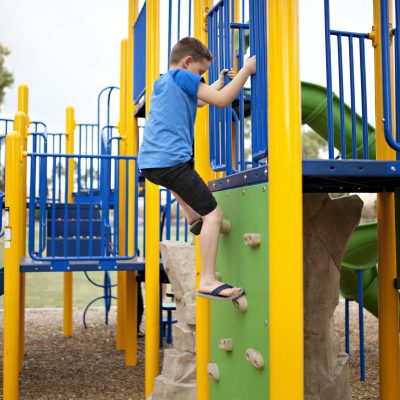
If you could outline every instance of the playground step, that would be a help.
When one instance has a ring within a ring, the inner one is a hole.
[[[49,204],[47,207],[47,218],[50,219],[53,217],[53,208],[54,210],[54,215],[55,219],[68,217],[67,219],[77,218],[78,212],[80,219],[90,219],[91,216],[94,219],[101,219],[101,209],[100,205],[91,203],[92,204],[85,204],[63,203],[58,204]]]
[[[86,238],[82,237],[78,238],[69,238],[65,240],[64,238],[54,238],[54,254],[52,248],[52,239],[50,238],[47,239],[47,257],[53,257],[55,256],[60,257],[70,257],[78,255],[77,248],[77,244],[79,241],[79,256],[99,256],[103,255],[104,251],[102,251],[101,241],[100,237],[89,239],[91,238]],[[67,247],[67,254],[65,251],[65,242]],[[89,255],[89,248],[91,245],[91,252]]]
[[[101,219],[95,219],[91,220],[87,219],[81,219],[78,221],[75,219],[63,220],[65,219],[56,219],[53,228],[53,220],[51,219],[47,221],[47,236],[64,237],[65,229],[65,222],[67,226],[67,236],[70,237],[77,236],[78,228],[79,226],[79,236],[101,236],[102,224]],[[54,227],[54,233],[52,232]]]

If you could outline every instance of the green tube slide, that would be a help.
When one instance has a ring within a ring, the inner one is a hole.
[[[362,270],[363,281],[362,285],[364,295],[363,299],[364,303],[364,307],[378,318],[378,286],[377,255],[377,223],[370,223],[368,224],[360,225],[353,233],[348,243],[345,255],[342,261],[342,267],[340,281],[340,289],[342,296],[349,300],[357,300],[358,289],[357,291],[357,271]]]
[[[302,90],[302,123],[308,125],[323,138],[328,140],[327,100],[326,88],[312,83],[302,82],[301,88]],[[352,158],[352,121],[351,108],[346,104],[344,104],[344,131],[346,139],[346,158]],[[340,132],[340,99],[333,93],[333,111],[334,133],[334,144],[337,149],[341,149]],[[356,114],[356,123],[357,149],[357,158],[363,158],[362,123],[362,117]],[[375,128],[368,124],[368,137],[369,159],[375,159]]]
[[[357,300],[358,286],[357,270],[363,270],[363,277],[364,307],[374,315],[378,317],[378,282],[377,259],[377,223],[371,223],[358,226],[350,239],[343,259],[340,286],[341,294],[348,300]],[[307,124],[322,137],[327,140],[328,136],[327,107],[326,88],[312,83],[302,82],[302,124]],[[344,104],[344,120],[346,143],[346,156],[352,159],[352,121],[351,108]],[[336,148],[340,148],[340,99],[333,94],[334,143]],[[362,143],[362,118],[356,114],[357,154],[358,158],[363,158]],[[368,124],[369,159],[375,159],[375,131],[372,126]]]

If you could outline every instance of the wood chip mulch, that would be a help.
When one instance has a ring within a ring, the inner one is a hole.
[[[82,310],[74,310],[74,333],[72,338],[63,338],[62,333],[62,309],[29,309],[26,314],[26,354],[20,380],[20,400],[68,400],[72,399],[89,400],[129,400],[144,399],[144,339],[139,339],[137,367],[124,367],[124,352],[115,350],[115,310],[111,310],[109,327],[104,325],[104,312],[100,309],[90,310],[88,321],[90,326],[88,330],[84,329],[81,321]],[[365,310],[365,332],[366,382],[359,381],[358,318],[357,303],[351,303],[351,355],[350,362],[352,379],[351,384],[353,399],[379,399],[378,320]],[[344,303],[340,302],[335,314],[337,330],[344,350]],[[3,312],[0,311],[0,334],[2,340]],[[2,350],[0,356],[0,376],[2,376]],[[0,386],[0,399],[2,395]]]

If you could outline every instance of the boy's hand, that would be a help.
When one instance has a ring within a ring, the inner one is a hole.
[[[256,56],[253,56],[246,59],[246,60],[243,68],[247,68],[246,69],[250,75],[252,75],[256,73]]]
[[[226,84],[225,83],[225,75],[227,75],[231,81],[234,78],[235,74],[232,68],[230,69],[225,69],[221,70],[221,71],[219,75],[219,80],[222,85]]]

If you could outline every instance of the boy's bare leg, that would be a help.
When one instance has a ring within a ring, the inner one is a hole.
[[[176,199],[180,205],[187,219],[189,224],[191,224],[195,221],[200,218],[200,215],[193,210],[181,197],[174,192],[172,192],[173,195]]]
[[[215,266],[221,226],[223,218],[223,214],[218,205],[217,208],[210,213],[201,217],[203,220],[203,224],[200,236],[200,250],[202,265],[200,281],[198,291],[205,293],[209,293],[219,286],[224,283],[215,278]],[[201,216],[193,210],[181,197],[173,192],[173,194],[183,210],[189,223],[193,223],[197,219]],[[240,288],[234,288],[230,289],[223,289],[218,295],[227,297],[232,296],[239,292]]]
[[[223,218],[223,213],[217,205],[217,208],[210,213],[202,217],[203,221],[202,229],[200,235],[200,250],[202,266],[200,281],[198,291],[205,293],[209,293],[222,284],[215,276],[215,266],[221,226]],[[240,288],[234,288],[230,289],[226,289],[220,292],[218,295],[228,297],[234,295],[239,292]]]

